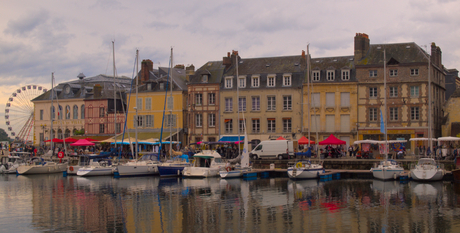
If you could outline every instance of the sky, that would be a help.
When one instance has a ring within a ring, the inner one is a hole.
[[[242,58],[300,55],[309,43],[311,57],[345,56],[353,54],[355,33],[367,33],[371,44],[414,42],[421,46],[430,48],[432,41],[441,48],[444,67],[459,69],[460,61],[460,20],[458,16],[460,1],[450,0],[391,0],[381,1],[333,0],[315,1],[295,0],[287,1],[265,0],[219,0],[160,1],[138,0],[123,1],[111,0],[74,1],[48,0],[17,0],[0,2],[0,106],[4,106],[14,90],[25,85],[35,84],[47,88],[51,88],[51,73],[54,72],[56,83],[74,80],[81,71],[89,78],[100,74],[113,75],[112,41],[114,41],[117,75],[133,76],[136,50],[139,50],[139,60],[148,59],[154,61],[154,68],[169,66],[170,51],[173,47],[173,64],[195,65],[196,70],[207,62],[220,60],[232,50],[236,50]],[[3,109],[0,113],[0,128],[6,129]]]

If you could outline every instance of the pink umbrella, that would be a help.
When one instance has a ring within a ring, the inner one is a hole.
[[[91,146],[95,145],[95,144],[85,139],[81,139],[79,140],[74,143],[70,144],[72,146]]]

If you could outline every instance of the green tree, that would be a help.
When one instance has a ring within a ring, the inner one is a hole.
[[[0,128],[0,141],[10,141],[11,143],[11,140],[8,136],[8,135],[5,131],[4,129]]]

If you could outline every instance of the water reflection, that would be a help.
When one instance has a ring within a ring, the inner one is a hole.
[[[421,183],[411,182],[404,184],[394,181],[366,180],[337,180],[325,182],[314,180],[305,180],[293,181],[286,178],[246,180],[237,179],[223,180],[217,178],[199,179],[164,178],[154,177],[132,177],[117,179],[110,177],[63,177],[57,173],[52,175],[18,176],[4,175],[0,176],[0,187],[1,229],[7,231],[33,232],[40,231],[111,232],[338,232],[434,232],[452,232],[460,226],[459,214],[460,201],[458,197],[460,190],[459,184],[452,184],[448,182]]]

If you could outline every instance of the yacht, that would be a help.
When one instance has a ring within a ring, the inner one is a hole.
[[[400,175],[404,170],[404,168],[403,168],[396,163],[396,161],[392,160],[384,160],[379,163],[376,167],[369,169],[373,173],[373,177],[377,179],[384,180],[394,179],[398,179]]]
[[[25,164],[21,165],[17,168],[17,174],[23,175],[40,174],[45,174],[56,173],[65,171],[67,167],[67,163],[58,163],[51,161],[45,161],[43,158],[35,157]]]
[[[19,156],[15,156],[9,155],[7,156],[2,156],[1,159],[0,169],[0,173],[9,174],[16,174],[17,172],[17,168],[21,165],[25,165],[25,163],[24,159]]]
[[[324,168],[323,168],[322,164],[317,164],[313,163],[313,164],[309,161],[305,160],[301,160],[296,163],[295,166],[290,167],[287,169],[287,173],[290,179],[314,179],[319,178],[320,174],[325,172]]]
[[[415,166],[410,172],[410,176],[413,180],[424,181],[435,181],[442,180],[443,177],[445,173],[444,169],[440,168],[436,161],[434,159],[430,158],[421,158]]]
[[[131,176],[152,175],[159,174],[158,169],[159,162],[156,154],[145,154],[138,160],[134,160],[127,162],[128,163],[118,165],[117,168],[120,177],[121,176]]]
[[[98,155],[90,155],[89,157],[90,161],[88,166],[84,166],[78,169],[77,174],[79,176],[97,176],[112,175],[115,170],[116,170],[116,166],[112,166],[112,161],[109,159],[105,159]]]
[[[219,176],[219,171],[225,167],[225,163],[223,162],[220,154],[213,150],[203,150],[202,152],[198,153],[193,156],[194,160],[193,166],[187,167],[183,169],[182,173],[184,177],[212,177]]]
[[[180,156],[178,157],[171,159],[173,160],[168,160],[158,165],[158,170],[159,174],[161,177],[165,177],[170,176],[168,177],[177,176],[182,176],[182,172],[186,167],[190,167],[191,163],[188,161],[188,157],[184,159],[184,156]]]

